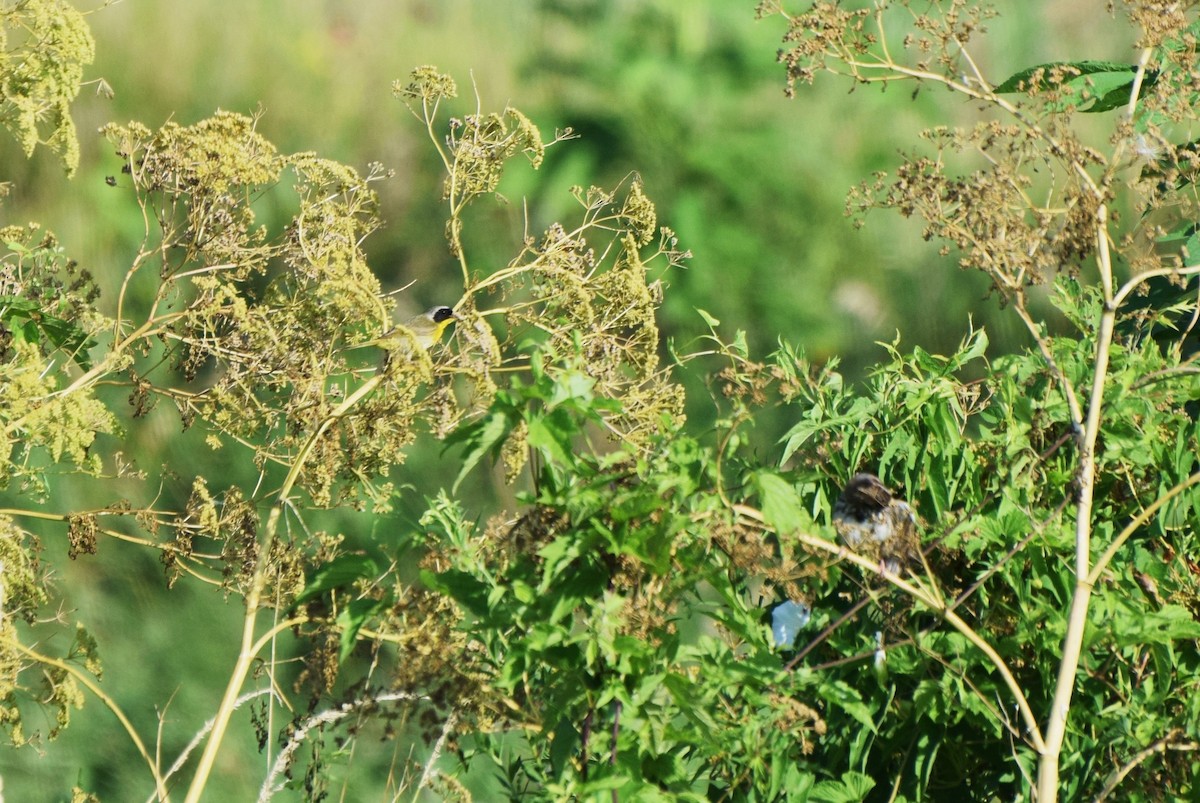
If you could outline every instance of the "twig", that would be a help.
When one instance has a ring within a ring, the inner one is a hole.
[[[8,642],[20,652],[36,662],[57,668],[71,675],[82,685],[95,695],[116,717],[147,764],[155,783],[155,791],[151,797],[152,801],[155,797],[162,803],[168,803],[169,799],[165,778],[159,772],[158,767],[135,729],[122,710],[113,699],[102,690],[89,675],[70,663],[38,653],[14,639]]]
[[[367,697],[343,703],[333,708],[310,717],[292,733],[278,754],[272,767],[260,789],[258,803],[267,803],[275,793],[283,790],[286,782],[277,780],[287,769],[294,753],[308,737],[312,730],[326,724],[336,722],[364,708],[382,703],[428,699],[406,692],[391,692],[372,697]],[[435,747],[435,756],[446,736],[445,728]],[[426,780],[424,774],[422,778],[422,786]],[[454,718],[452,714],[448,721]]]
[[[1087,579],[1088,585],[1093,585],[1108,565],[1120,547],[1162,507],[1171,500],[1186,490],[1200,483],[1200,472],[1196,472],[1182,482],[1178,483],[1157,499],[1137,516],[1127,524],[1098,559]]]
[[[1173,740],[1182,736],[1182,730],[1175,728],[1162,737],[1136,753],[1131,759],[1109,775],[1102,790],[1095,799],[1096,803],[1106,800],[1127,775],[1141,763],[1151,756],[1162,753],[1169,749],[1183,751],[1195,751],[1200,750],[1200,743],[1194,742],[1181,742],[1172,744]]]
[[[432,779],[434,772],[434,765],[440,756],[449,735],[457,724],[457,712],[452,710],[443,725],[442,731],[433,746],[430,755],[426,760],[425,766],[415,791],[418,792],[427,786]]]
[[[168,780],[182,768],[196,747],[200,744],[213,727],[214,719],[209,719],[199,731],[195,734],[190,742],[178,756],[173,764],[163,776],[164,781]],[[235,708],[239,708],[247,702],[265,694],[271,694],[271,688],[265,688],[246,693],[237,699],[235,703]],[[154,794],[147,798],[146,803],[154,803]]]

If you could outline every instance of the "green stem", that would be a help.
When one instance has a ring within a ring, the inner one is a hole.
[[[1097,209],[1098,264],[1105,301],[1100,318],[1093,375],[1086,420],[1080,444],[1075,556],[1075,583],[1054,696],[1052,700],[1045,732],[1045,748],[1040,755],[1036,799],[1041,803],[1052,803],[1057,800],[1060,758],[1081,656],[1093,583],[1090,564],[1092,521],[1095,485],[1095,452],[1103,408],[1103,395],[1107,377],[1116,312],[1113,302],[1112,264],[1108,246],[1107,209],[1103,204]]]

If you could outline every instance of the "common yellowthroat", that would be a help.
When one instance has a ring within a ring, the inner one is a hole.
[[[445,330],[455,319],[452,308],[448,306],[435,306],[408,321],[405,325],[415,337],[417,342],[422,348],[427,349],[440,340]],[[386,341],[399,333],[394,329],[381,339]]]
[[[448,306],[434,306],[425,312],[406,321],[403,326],[396,326],[378,338],[352,346],[356,349],[369,346],[376,346],[390,342],[405,344],[413,340],[423,349],[428,349],[440,340],[445,330],[455,319],[452,308]]]

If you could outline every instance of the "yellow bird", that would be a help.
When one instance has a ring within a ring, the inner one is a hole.
[[[427,350],[440,340],[446,329],[456,318],[451,307],[440,305],[431,308],[425,312],[410,319],[401,326],[396,326],[378,338],[349,347],[355,349],[392,343],[402,348],[414,341],[423,349]]]
[[[413,335],[420,346],[424,349],[428,349],[440,340],[447,327],[456,319],[451,306],[434,306],[425,312],[407,321],[405,326]],[[385,341],[394,338],[400,334],[397,327],[380,339]]]

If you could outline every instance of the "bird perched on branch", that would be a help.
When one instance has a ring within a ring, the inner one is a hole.
[[[879,560],[881,568],[897,575],[917,553],[919,546],[916,517],[911,507],[905,502],[895,497],[876,475],[868,473],[858,473],[852,477],[835,502],[833,513],[834,526],[844,543],[859,554]]]
[[[405,326],[412,334],[418,344],[424,349],[428,349],[434,344],[439,342],[446,328],[456,319],[451,306],[435,306],[406,322]],[[403,336],[397,326],[379,340],[384,341]]]
[[[434,306],[423,313],[408,320],[402,325],[397,325],[379,337],[363,343],[357,344],[351,348],[355,349],[371,346],[378,346],[389,343],[401,345],[415,341],[421,348],[427,350],[440,340],[447,327],[456,320],[453,310],[450,306]]]

